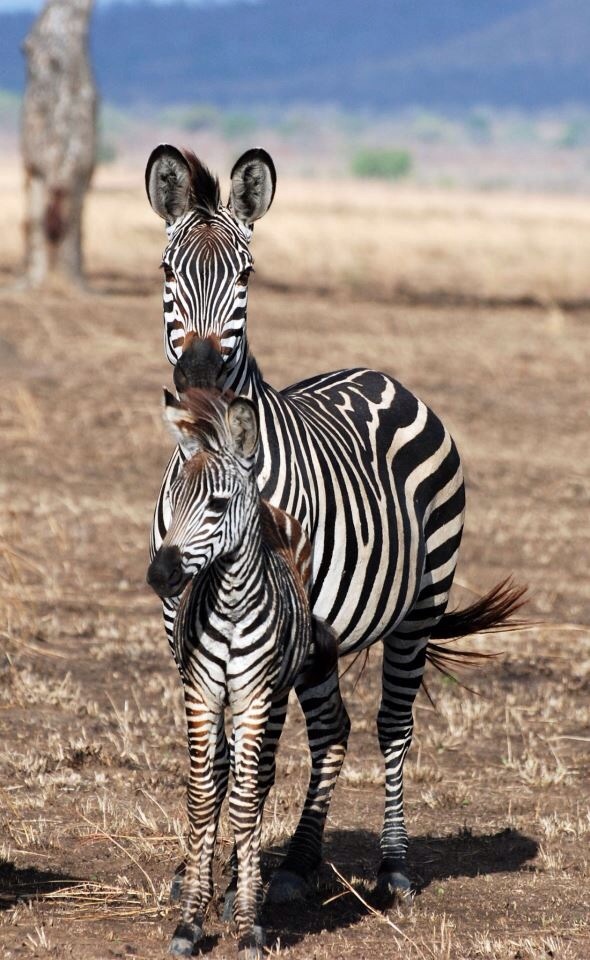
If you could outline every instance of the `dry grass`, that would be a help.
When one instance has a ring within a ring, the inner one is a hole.
[[[481,697],[434,676],[428,681],[437,710],[420,698],[406,791],[412,858],[420,888],[412,913],[389,918],[406,934],[400,954],[442,960],[584,960],[589,954],[587,919],[590,910],[588,776],[590,645],[585,517],[590,503],[590,458],[581,439],[589,416],[582,394],[588,367],[587,313],[555,310],[547,300],[585,297],[589,207],[582,199],[426,194],[374,187],[294,183],[280,185],[276,207],[255,234],[259,276],[286,284],[345,289],[331,297],[286,294],[253,284],[250,319],[252,344],[269,380],[277,385],[352,362],[384,367],[415,389],[449,424],[466,461],[468,512],[456,600],[467,600],[511,571],[531,585],[530,617],[542,623],[521,634],[472,639],[474,648],[504,654],[464,677]],[[27,956],[105,960],[105,955],[161,957],[177,913],[167,905],[168,881],[184,849],[186,754],[181,689],[161,630],[158,605],[144,587],[149,521],[169,443],[159,421],[158,389],[170,373],[162,358],[157,266],[164,235],[142,197],[140,171],[110,171],[93,195],[89,210],[89,261],[100,296],[2,294],[0,301],[0,395],[3,456],[0,460],[0,824],[0,941],[6,960]],[[342,681],[353,724],[349,753],[331,814],[326,855],[370,904],[382,802],[382,767],[373,727],[379,699],[380,653],[373,648],[364,674],[357,663]],[[364,959],[391,955],[391,928],[330,878],[318,903],[269,920],[273,956]],[[282,744],[276,788],[269,799],[263,843],[266,852],[281,853],[302,804],[308,770],[304,723],[296,710],[290,714]],[[537,309],[413,307],[374,302],[401,284],[426,301],[442,290],[459,296],[531,297],[548,305]],[[21,240],[13,228],[20,201],[9,171],[0,171],[4,277],[12,276]],[[233,957],[236,944],[212,914],[211,958]],[[218,874],[227,858],[232,836],[224,813],[218,855]]]

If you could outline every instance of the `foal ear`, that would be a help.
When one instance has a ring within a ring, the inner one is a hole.
[[[259,419],[257,409],[253,402],[243,397],[238,397],[231,402],[227,410],[226,417],[227,423],[232,440],[234,452],[245,458],[251,458],[254,454],[258,445],[259,433]]]
[[[231,186],[228,206],[237,219],[246,225],[250,225],[265,214],[271,206],[274,196],[276,185],[276,170],[271,157],[266,151],[260,148],[255,148],[247,151],[236,161],[231,172]]]
[[[146,189],[150,203],[155,212],[170,225],[190,208],[192,199],[191,171],[188,162],[180,150],[168,144],[160,144],[152,152],[148,160],[145,173]]]
[[[203,446],[196,428],[195,420],[189,410],[164,387],[163,396],[164,419],[174,439],[190,457],[200,450]]]

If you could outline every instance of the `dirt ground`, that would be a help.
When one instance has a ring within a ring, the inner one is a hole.
[[[467,601],[510,573],[531,587],[527,614],[536,624],[522,633],[472,639],[475,649],[503,651],[466,678],[479,697],[431,673],[427,682],[437,709],[419,696],[414,744],[407,764],[406,798],[416,896],[412,912],[384,915],[368,909],[376,866],[383,803],[381,761],[375,737],[380,653],[375,648],[361,677],[359,661],[342,680],[354,732],[329,819],[325,866],[315,901],[267,915],[270,955],[294,958],[374,960],[385,957],[514,960],[590,957],[590,756],[590,590],[587,573],[590,472],[588,377],[590,313],[556,308],[399,306],[351,297],[275,291],[254,280],[249,311],[250,340],[267,378],[279,387],[322,369],[365,363],[390,371],[429,403],[450,427],[465,461],[469,505],[455,600]],[[171,444],[160,420],[160,386],[172,379],[162,354],[160,297],[155,260],[152,284],[134,293],[134,277],[95,277],[92,296],[0,294],[1,462],[0,581],[0,955],[4,958],[49,957],[95,960],[164,957],[177,914],[167,898],[171,872],[181,856],[187,764],[179,681],[161,628],[158,602],[144,584],[150,515]],[[303,721],[294,704],[281,747],[278,783],[268,802],[264,839],[267,870],[277,861],[302,801],[308,767]],[[236,956],[233,936],[212,912],[204,952],[214,960]],[[217,858],[220,873],[229,851],[229,831],[225,819]],[[354,887],[354,894],[337,877],[334,868]]]

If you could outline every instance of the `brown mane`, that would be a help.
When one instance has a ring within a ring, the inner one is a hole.
[[[263,539],[271,549],[282,554],[285,559],[293,566],[304,587],[308,588],[311,575],[311,544],[300,523],[294,518],[282,510],[261,499],[261,522]]]

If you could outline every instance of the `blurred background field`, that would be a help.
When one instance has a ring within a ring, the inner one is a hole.
[[[530,303],[581,306],[590,303],[590,197],[583,195],[522,193],[512,190],[494,193],[352,179],[283,177],[279,159],[279,199],[263,226],[256,231],[257,279],[261,284],[294,291],[337,292],[384,301]],[[143,284],[157,284],[153,266],[164,246],[145,196],[140,160],[136,164],[100,166],[89,196],[85,248],[90,281],[105,285],[121,270]],[[17,275],[22,258],[22,234],[19,228],[23,215],[22,176],[15,159],[0,166],[0,227],[4,243],[0,274],[6,280]],[[229,188],[228,172],[235,155],[219,168],[225,196]],[[201,150],[197,136],[189,142]],[[151,146],[159,139],[154,128]]]

